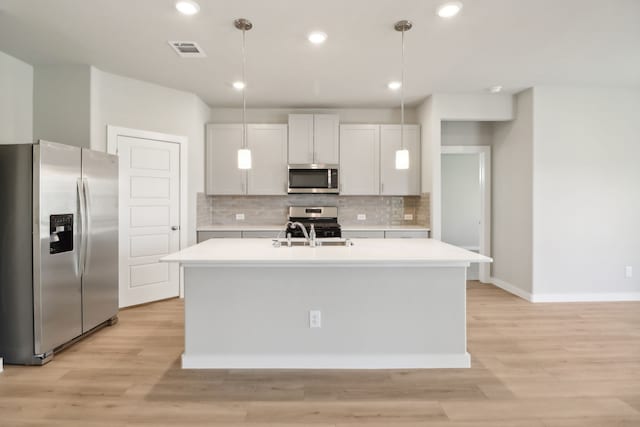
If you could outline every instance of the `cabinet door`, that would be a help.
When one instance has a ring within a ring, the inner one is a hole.
[[[252,153],[252,169],[247,171],[248,187],[248,195],[285,195],[287,191],[287,124],[250,124],[247,129],[248,137],[248,145]]]
[[[340,136],[340,191],[341,195],[379,195],[379,160],[380,150],[379,125],[340,125]]]
[[[343,229],[342,234],[342,238],[385,238],[385,232],[383,231],[355,230],[350,230],[344,231]]]
[[[327,164],[339,164],[339,116],[331,114],[319,114],[314,116],[314,163]]]
[[[206,193],[209,195],[218,195],[222,194],[233,195],[246,194],[246,171],[238,169],[237,164],[237,151],[241,148],[242,142],[242,124],[208,124],[206,135],[207,140],[206,149]]]
[[[289,114],[289,121],[288,156],[288,162],[294,164],[304,164],[313,163],[314,125],[314,114]]]
[[[428,231],[422,230],[386,230],[385,233],[385,238],[428,238]]]
[[[400,136],[400,125],[381,125],[380,138],[381,155],[380,174],[381,190],[380,194],[385,195],[420,195],[421,180],[420,135],[418,125],[404,125],[404,147],[409,150],[410,165],[408,170],[399,170],[395,169],[395,152],[400,149],[401,145]]]
[[[227,238],[242,238],[242,231],[197,231],[197,244],[210,239]]]

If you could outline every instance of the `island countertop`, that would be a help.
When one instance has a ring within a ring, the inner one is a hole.
[[[312,265],[317,266],[369,266],[373,267],[398,266],[464,266],[473,263],[492,262],[491,258],[451,245],[432,239],[353,239],[354,246],[323,246],[312,248],[307,246],[281,247],[273,247],[271,239],[211,239],[162,258],[162,262],[177,262],[186,266],[253,266],[257,267],[272,266],[289,266],[296,267]]]

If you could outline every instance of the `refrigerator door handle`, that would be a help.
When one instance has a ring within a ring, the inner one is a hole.
[[[87,259],[89,255],[89,251],[91,228],[91,223],[90,219],[91,215],[91,207],[90,196],[89,183],[87,178],[82,178],[83,186],[83,195],[85,207],[84,212],[83,224],[85,224],[84,231],[84,252],[82,270],[83,276],[87,268]]]
[[[85,252],[85,242],[86,234],[85,230],[86,226],[85,197],[83,179],[79,178],[77,181],[77,188],[79,204],[78,227],[80,236],[79,243],[79,247],[77,251],[77,258],[78,264],[77,268],[79,276],[82,276],[84,272],[85,258],[84,260]]]

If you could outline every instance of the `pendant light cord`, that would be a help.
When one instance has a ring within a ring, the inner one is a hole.
[[[404,64],[405,60],[405,30],[403,27],[402,32],[402,43],[401,66],[401,150],[404,150],[404,104],[405,68]]]
[[[243,125],[242,148],[245,149],[247,148],[247,136],[246,113],[246,90],[247,86],[246,77],[246,58],[245,47],[246,41],[245,39],[246,31],[243,27],[242,32],[242,79],[244,86],[242,90],[243,96],[243,102],[242,119]]]

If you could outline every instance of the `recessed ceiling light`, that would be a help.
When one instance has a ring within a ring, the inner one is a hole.
[[[503,87],[499,85],[497,85],[489,88],[489,92],[492,93],[498,93],[502,91]]]
[[[443,4],[438,8],[437,13],[440,17],[445,18],[449,18],[453,17],[459,13],[463,6],[462,2],[456,1],[448,2]]]
[[[201,7],[195,1],[191,0],[180,0],[175,3],[176,9],[181,13],[185,15],[193,15],[198,13]]]
[[[397,81],[392,81],[388,83],[388,88],[392,90],[397,90],[401,88],[402,84],[401,82]]]
[[[327,34],[323,32],[318,31],[314,31],[316,32],[313,32],[308,35],[308,39],[311,43],[316,44],[321,44],[325,42],[327,38]]]
[[[235,89],[239,90],[243,90],[245,87],[246,86],[244,82],[240,81],[237,81],[232,84]]]

